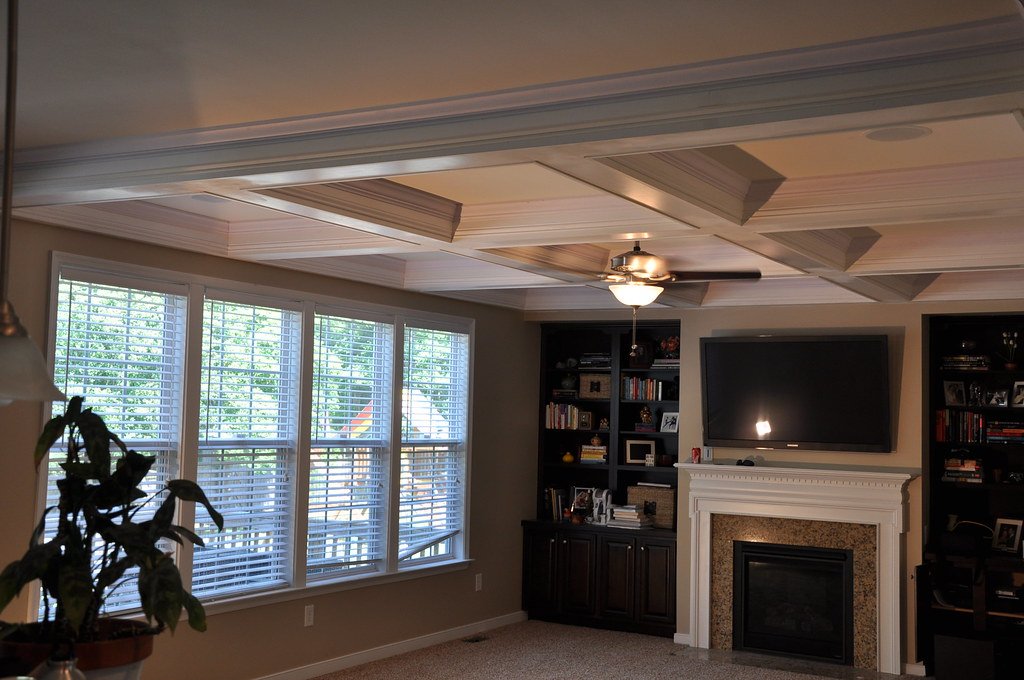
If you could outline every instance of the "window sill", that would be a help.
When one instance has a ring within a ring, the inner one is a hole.
[[[388,574],[368,574],[354,577],[344,580],[313,584],[298,588],[288,588],[253,594],[249,594],[203,604],[208,616],[242,610],[305,598],[316,597],[337,592],[387,584],[447,573],[466,570],[473,561],[471,558],[440,564],[432,564]]]

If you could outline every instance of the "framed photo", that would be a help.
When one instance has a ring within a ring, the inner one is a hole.
[[[1024,521],[1019,520],[999,518],[996,523],[992,541],[992,548],[997,550],[1016,553],[1020,545],[1022,525]]]
[[[572,512],[577,512],[589,515],[592,510],[593,504],[593,496],[595,489],[594,487],[572,487],[572,496],[570,508]]]
[[[593,429],[593,413],[585,411],[580,411],[578,414],[578,428],[581,430],[589,430]]]
[[[966,404],[964,383],[961,381],[943,381],[945,400],[945,406],[965,406]]]
[[[985,404],[987,406],[1004,407],[1008,406],[1008,389],[997,389],[995,390],[990,390],[986,391]]]
[[[1024,381],[1018,381],[1013,384],[1010,406],[1016,408],[1024,408]]]
[[[665,412],[662,416],[660,427],[660,431],[674,433],[678,432],[678,422],[679,412]]]
[[[655,442],[651,440],[628,440],[625,442],[626,450],[626,457],[625,462],[628,464],[636,464],[645,465],[648,455],[653,456],[655,452]]]

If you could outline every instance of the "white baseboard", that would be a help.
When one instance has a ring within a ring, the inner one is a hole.
[[[692,636],[687,633],[675,633],[673,637],[674,643],[681,645],[692,646]]]
[[[908,675],[922,677],[926,676],[924,664],[918,663],[906,663],[904,666],[903,674]]]
[[[486,631],[527,620],[526,611],[519,611],[497,617],[370,649],[261,677],[257,680],[304,680],[396,655],[424,648],[441,643],[466,637]]]

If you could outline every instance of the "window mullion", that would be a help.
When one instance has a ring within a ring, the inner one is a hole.
[[[388,573],[397,572],[399,563],[400,505],[402,425],[405,354],[405,321],[403,317],[396,318],[393,345],[393,353],[391,405],[391,430],[390,445],[387,452],[387,474],[384,483],[387,494],[386,564]]]
[[[182,424],[179,474],[181,478],[195,480],[198,473],[198,447],[200,428],[200,399],[202,384],[204,305],[204,291],[202,286],[194,284],[189,286],[186,320]],[[189,541],[186,545],[177,545],[176,550],[179,569],[186,588],[191,588],[193,557],[193,546]],[[178,520],[183,527],[195,527],[195,505],[191,503],[179,503]]]
[[[299,371],[297,398],[299,402],[298,413],[293,501],[294,537],[292,544],[292,587],[300,588],[306,586],[307,570],[308,515],[310,468],[314,349],[315,343],[314,330],[315,306],[312,302],[304,304],[301,319]]]

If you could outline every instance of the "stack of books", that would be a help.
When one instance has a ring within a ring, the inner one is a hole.
[[[653,527],[653,519],[649,516],[643,513],[643,508],[635,504],[627,505],[614,505],[610,506],[610,517],[606,526],[633,529],[643,529]]]
[[[591,464],[606,463],[607,447],[600,445],[584,445],[580,447],[580,453],[579,462],[582,464]]]
[[[990,443],[1024,443],[1024,423],[995,421],[992,421],[987,424],[986,431],[986,440]]]
[[[977,459],[965,458],[951,457],[946,459],[945,458],[943,474],[941,479],[945,482],[952,482],[975,483],[979,484],[983,482],[983,470],[981,461]]]
[[[675,368],[680,366],[680,360],[677,356],[673,358],[655,358],[651,364],[651,368]]]
[[[988,356],[984,355],[965,355],[952,355],[942,357],[941,368],[945,370],[973,370],[984,371],[989,370],[990,364],[990,360]]]
[[[578,364],[579,368],[610,368],[611,364],[611,355],[608,353],[583,353],[580,358]]]

